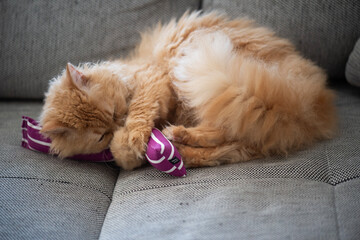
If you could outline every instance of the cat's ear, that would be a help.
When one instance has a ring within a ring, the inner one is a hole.
[[[43,135],[56,134],[63,134],[69,131],[69,128],[68,128],[64,126],[60,123],[56,121],[50,121],[46,122],[40,131],[40,133],[45,134]]]
[[[80,71],[74,66],[70,63],[67,63],[66,71],[67,77],[67,79],[70,85],[79,89],[80,90],[87,90],[88,88],[88,78]]]

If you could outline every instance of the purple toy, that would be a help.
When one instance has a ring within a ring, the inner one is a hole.
[[[148,143],[148,146],[146,154],[146,158],[150,163],[153,166],[159,170],[174,176],[181,177],[186,176],[186,170],[183,164],[182,158],[173,144],[168,140],[165,137],[159,130],[154,128],[152,131],[151,137]],[[50,150],[51,140],[40,134],[41,127],[37,121],[23,115],[22,128],[22,146],[28,149],[45,153],[49,153]],[[91,154],[82,154],[69,157],[76,160],[95,162],[109,162],[114,161],[113,157],[109,149],[107,149],[99,153]]]
[[[29,118],[30,117],[23,116],[22,127],[22,136],[23,134],[22,142],[22,146],[25,148],[45,153],[49,153],[50,149],[51,141],[50,139],[45,137],[40,133],[41,127],[38,122],[33,119]],[[77,160],[95,162],[108,162],[113,161],[113,156],[108,148],[100,153],[90,154],[84,154],[76,155],[69,158]]]
[[[181,177],[186,177],[186,170],[183,163],[181,156],[173,144],[164,136],[160,130],[153,128],[147,147],[147,151],[145,155],[150,164],[159,170],[174,176]]]

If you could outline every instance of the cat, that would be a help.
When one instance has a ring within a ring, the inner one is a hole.
[[[85,63],[76,67],[69,63],[63,73],[51,81],[49,89],[45,95],[45,100],[40,120],[43,127],[42,133],[52,139],[51,151],[61,157],[82,153],[95,153],[109,147],[118,165],[124,169],[130,170],[145,164],[144,153],[153,127],[161,128],[166,137],[175,144],[183,158],[186,167],[216,166],[220,164],[241,162],[276,154],[286,155],[290,152],[309,146],[318,140],[332,138],[336,132],[337,120],[334,104],[334,93],[326,87],[327,76],[322,69],[300,55],[288,40],[277,37],[271,30],[259,26],[247,19],[230,20],[225,15],[214,12],[203,13],[186,13],[177,21],[173,20],[165,25],[159,24],[151,30],[142,33],[140,43],[128,58],[101,62],[95,64]]]

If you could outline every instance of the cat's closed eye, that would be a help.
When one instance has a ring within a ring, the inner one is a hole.
[[[105,132],[100,138],[98,141],[98,142],[102,142],[105,137],[111,134],[111,132]]]
[[[105,138],[103,137],[107,134],[106,133],[102,135],[98,141],[99,142],[100,142]]]
[[[103,134],[101,136],[98,141],[98,143],[100,143],[106,138],[107,140],[109,136],[113,134],[111,131],[108,131]]]

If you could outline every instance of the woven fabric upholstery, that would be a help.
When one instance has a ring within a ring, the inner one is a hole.
[[[358,226],[360,219],[360,151],[358,143],[360,136],[360,93],[355,89],[342,89],[338,95],[337,106],[339,110],[340,122],[339,134],[336,138],[318,143],[308,149],[291,154],[287,157],[275,157],[242,163],[209,168],[189,169],[187,178],[175,179],[150,167],[140,169],[133,172],[120,172],[117,184],[114,191],[113,200],[105,220],[100,239],[112,239],[127,236],[122,239],[331,239],[355,239],[360,233]]]
[[[59,74],[65,67],[67,62],[71,62],[76,65],[81,62],[105,60],[122,56],[135,46],[139,39],[139,32],[161,21],[167,21],[171,18],[180,16],[188,9],[198,9],[199,0],[161,0],[157,1],[141,0],[127,0],[119,1],[115,0],[63,1],[50,1],[44,0],[32,1],[6,0],[0,2],[0,53],[0,80],[1,84],[0,91],[0,98],[42,98],[44,93],[47,88],[49,80]]]
[[[236,1],[228,0],[203,0],[203,7],[206,11],[215,9],[226,12],[233,17],[242,17],[246,16],[255,20],[260,24],[267,26],[274,30],[280,36],[290,39],[303,54],[326,69],[332,81],[344,81],[345,74],[344,73],[347,60],[353,48],[355,43],[360,36],[360,1],[356,0],[335,1],[307,0],[300,1],[296,0],[274,0],[270,1],[256,0],[240,0]]]
[[[1,191],[0,198],[0,239],[97,239],[99,235],[107,210],[112,198],[112,193],[118,174],[118,170],[107,164],[85,163],[66,159],[62,160],[45,154],[31,151],[21,147],[21,116],[26,115],[35,117],[39,115],[42,103],[38,102],[34,103],[24,102],[0,102],[0,147],[0,187]]]
[[[349,57],[346,67],[346,78],[349,83],[355,86],[360,87],[360,37],[359,39],[355,45],[355,46]]]

